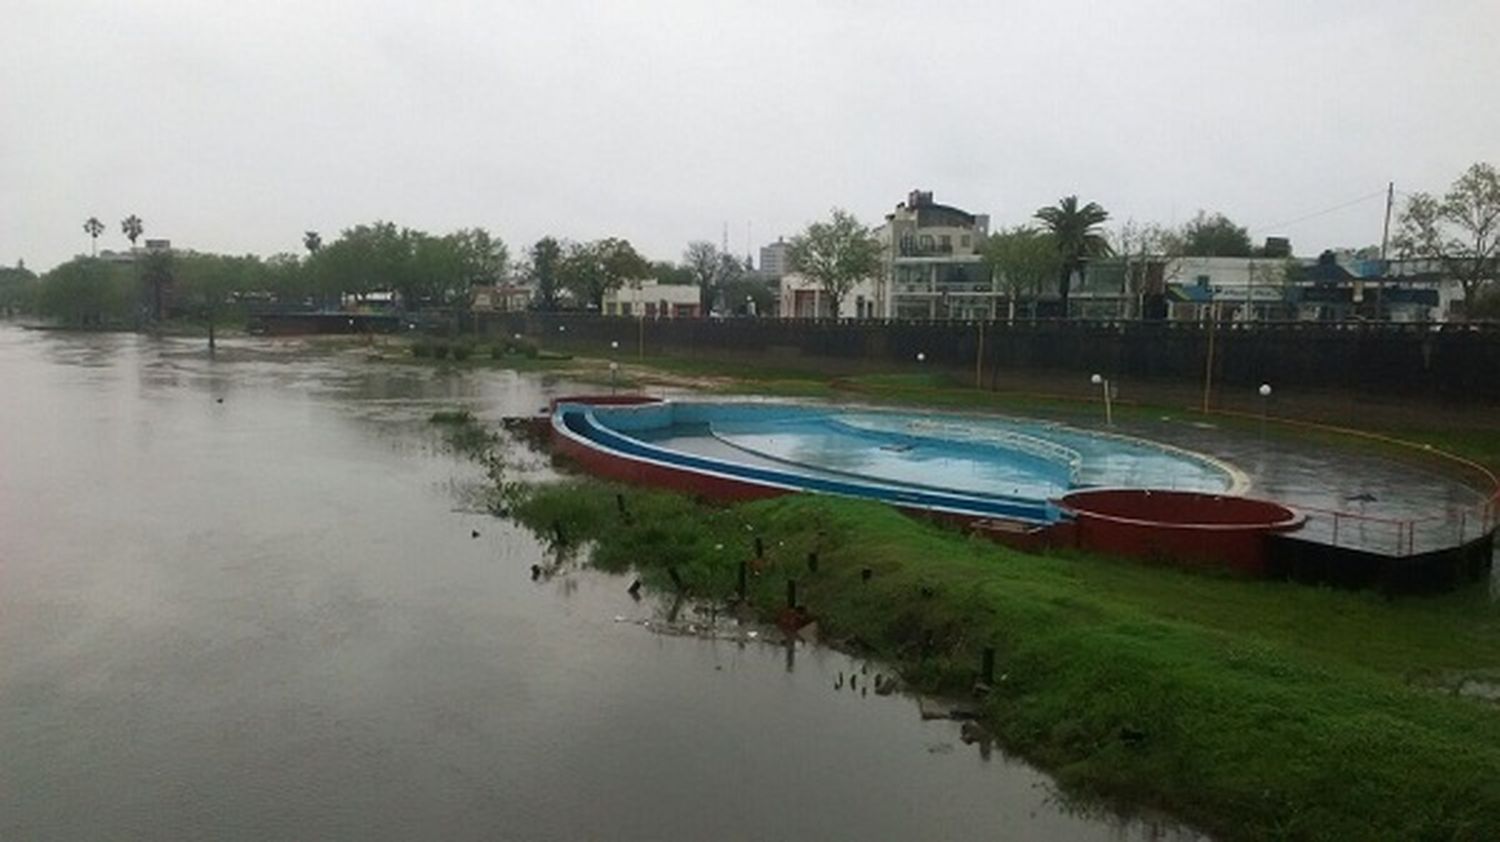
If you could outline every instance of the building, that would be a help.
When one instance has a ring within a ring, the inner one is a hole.
[[[625,283],[619,288],[605,292],[603,299],[603,314],[614,316],[643,316],[647,318],[699,318],[702,314],[698,286],[686,284],[663,284],[653,278]]]
[[[1240,321],[1293,319],[1295,310],[1289,291],[1288,258],[1278,257],[1148,256],[1104,259],[1087,264],[1082,276],[1070,291],[1069,316],[1079,319],[1121,319],[1148,318],[1192,321],[1206,318],[1210,310],[1216,307],[1218,319]]]
[[[105,249],[98,252],[96,258],[104,262],[120,264],[130,264],[138,262],[144,259],[146,255],[155,252],[166,252],[174,254],[189,254],[193,252],[174,249],[169,239],[146,239],[143,246],[132,245],[128,250],[120,251]]]
[[[820,284],[798,273],[793,272],[782,276],[779,282],[779,293],[777,297],[777,312],[780,318],[833,318],[832,303]],[[879,317],[877,306],[879,279],[869,278],[859,281],[840,301],[837,317],[847,319],[866,319]]]
[[[841,301],[838,318],[876,318],[922,320],[995,318],[1001,307],[991,271],[979,251],[989,229],[989,217],[934,202],[932,191],[914,190],[871,232],[880,245],[880,269],[875,277],[859,281]],[[788,272],[781,278],[779,314],[789,318],[832,318],[831,306],[821,288],[798,274]],[[766,255],[763,249],[762,264],[766,269]]]
[[[1463,297],[1459,283],[1446,277],[1437,261],[1423,260],[1383,261],[1325,252],[1315,260],[1303,262],[1293,273],[1290,296],[1296,307],[1296,318],[1308,321],[1386,320],[1400,322],[1446,321],[1457,316]]]
[[[991,272],[979,251],[990,227],[988,215],[971,213],[952,206],[935,203],[932,191],[911,190],[906,201],[898,204],[874,232],[882,247],[883,276],[876,292],[876,311],[880,317],[917,320],[994,318],[998,311],[998,296]]]
[[[772,279],[776,279],[788,274],[791,270],[789,259],[790,244],[785,242],[784,238],[778,237],[777,242],[761,247],[758,273],[762,276]]]
[[[534,292],[531,286],[513,282],[504,282],[499,284],[487,285],[476,285],[471,287],[471,309],[480,312],[516,312],[528,309]]]

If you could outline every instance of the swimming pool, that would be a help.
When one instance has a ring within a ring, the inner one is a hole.
[[[908,508],[1053,523],[1063,517],[1051,501],[1080,488],[1153,488],[1215,493],[1242,492],[1244,476],[1220,461],[1162,444],[1037,421],[976,416],[838,408],[791,404],[688,401],[662,401],[626,405],[560,404],[553,425],[560,435],[630,460],[637,470],[675,470],[717,487],[737,481],[777,491],[804,490],[880,499]]]

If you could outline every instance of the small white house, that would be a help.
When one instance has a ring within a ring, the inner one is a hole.
[[[821,284],[799,273],[789,273],[779,278],[779,316],[783,318],[833,318],[832,303]],[[856,319],[876,318],[878,314],[876,306],[877,279],[867,278],[856,283],[840,300],[837,318]]]
[[[663,284],[653,278],[627,282],[620,287],[606,292],[602,302],[604,315],[621,316],[643,316],[647,318],[696,318],[701,316],[700,297],[698,286],[679,284]]]

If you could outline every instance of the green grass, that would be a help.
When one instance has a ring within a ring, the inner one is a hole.
[[[802,601],[829,639],[892,664],[918,690],[958,693],[970,690],[984,646],[998,647],[1001,678],[984,703],[984,718],[1006,747],[1047,769],[1072,793],[1100,796],[1118,805],[1164,809],[1198,827],[1230,839],[1500,839],[1500,709],[1440,689],[1448,674],[1500,675],[1500,609],[1475,592],[1393,603],[1362,594],[1200,575],[1076,555],[1028,556],[864,502],[802,494],[730,507],[709,507],[676,495],[582,480],[525,488],[512,513],[545,537],[558,522],[571,541],[591,540],[593,562],[610,571],[638,570],[649,587],[670,589],[669,565],[697,598],[728,599],[734,592],[737,564],[751,556],[753,535],[765,539],[769,566],[751,582],[751,602],[768,618],[781,608],[786,578],[796,577]],[[816,548],[820,570],[809,574],[804,558]],[[626,495],[629,519],[618,515],[615,494]]]
[[[447,424],[462,425],[474,423],[476,417],[467,409],[460,408],[449,410],[440,410],[433,412],[429,419],[432,424]]]

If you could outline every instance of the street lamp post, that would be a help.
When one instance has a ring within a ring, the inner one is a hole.
[[[1261,399],[1261,420],[1260,429],[1262,441],[1265,436],[1266,423],[1268,414],[1268,403],[1273,391],[1272,386],[1268,383],[1262,383],[1258,389],[1258,393]]]
[[[609,369],[611,377],[611,394],[614,395],[617,391],[617,378],[619,366],[617,362],[611,361],[609,364]]]
[[[1112,391],[1110,381],[1099,374],[1096,373],[1091,376],[1091,383],[1102,387],[1103,397],[1106,416],[1106,426],[1112,426]]]

